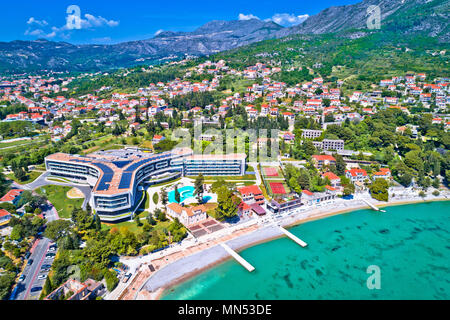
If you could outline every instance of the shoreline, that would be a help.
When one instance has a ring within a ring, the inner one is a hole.
[[[138,294],[138,297],[141,293],[144,295],[149,296],[150,300],[160,300],[164,294],[171,288],[189,280],[198,275],[223,263],[233,259],[231,256],[227,255],[225,257],[221,256],[217,257],[211,262],[203,265],[191,271],[185,273],[173,280],[169,280],[154,291],[147,291],[146,286],[158,273],[153,274],[145,283]],[[272,226],[266,226],[228,241],[227,244],[234,250],[238,252],[265,243],[285,237],[284,233],[276,229]],[[366,209],[370,210],[369,206],[361,204],[347,208],[334,211],[322,212],[328,208],[317,208],[313,210],[311,215],[307,217],[291,217],[294,221],[285,222],[281,221],[280,224],[285,228],[290,228],[310,222],[325,219],[334,216]],[[407,205],[421,203],[425,203],[450,201],[448,198],[440,197],[435,199],[422,199],[394,201],[390,203],[375,203],[376,206],[382,208],[387,207]],[[190,256],[191,258],[201,254],[206,251],[202,250]],[[177,264],[177,260],[157,271],[163,270],[168,266]],[[215,250],[217,246],[206,249],[209,250]],[[283,219],[288,220],[289,216]]]

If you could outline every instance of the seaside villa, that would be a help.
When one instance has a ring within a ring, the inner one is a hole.
[[[250,205],[250,204],[257,203],[258,205],[262,205],[265,203],[264,196],[262,192],[258,186],[254,185],[250,186],[248,186],[240,188],[238,188],[238,190],[242,197],[242,201]]]
[[[198,223],[208,218],[206,206],[202,205],[188,208],[182,206],[177,203],[171,203],[166,206],[168,216],[173,218],[177,218],[183,225],[187,226]]]
[[[101,151],[84,156],[59,153],[51,155],[45,158],[46,169],[53,176],[62,177],[78,183],[87,184],[93,188],[89,204],[104,222],[119,222],[131,218],[134,210],[144,198],[143,185],[152,185],[166,182],[184,176],[196,176],[201,173],[205,176],[219,176],[244,175],[246,166],[246,154],[214,155],[194,155],[192,150],[188,148],[181,148],[159,154],[154,154],[135,148],[126,148],[118,150]]]
[[[346,177],[351,180],[352,183],[361,182],[359,183],[366,181],[368,178],[367,172],[363,169],[352,169],[350,170],[346,170],[345,173]]]
[[[379,171],[374,173],[372,178],[373,180],[374,181],[381,178],[381,179],[390,180],[392,176],[391,177],[391,172],[389,168],[381,168]]]

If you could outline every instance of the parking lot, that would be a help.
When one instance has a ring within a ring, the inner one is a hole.
[[[29,299],[34,300],[39,299],[43,287],[56,255],[57,249],[56,244],[52,243],[46,238],[40,240],[33,253],[29,258],[26,266],[22,274],[19,279],[18,290],[16,299],[25,300]]]

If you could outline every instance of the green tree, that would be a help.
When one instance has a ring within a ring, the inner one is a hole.
[[[242,201],[237,196],[233,195],[232,191],[225,186],[219,187],[218,196],[218,205],[215,211],[217,219],[222,221],[226,219],[231,218],[237,215],[238,206]]]
[[[388,182],[384,179],[379,178],[374,181],[371,185],[369,189],[372,197],[373,198],[380,201],[384,201],[387,202],[389,198],[388,190],[389,188]]]
[[[147,215],[147,220],[150,225],[152,226],[156,225],[156,222],[154,218],[153,219],[153,214],[149,213],[148,217]]]
[[[49,222],[45,231],[45,236],[53,241],[57,241],[61,238],[65,236],[70,234],[71,230],[71,222],[66,220],[58,220],[50,222]]]
[[[94,220],[95,218],[95,227],[96,231],[100,231],[101,229],[101,222],[100,218],[98,214],[96,214]]]
[[[204,185],[204,178],[202,174],[200,173],[196,179],[195,182],[195,193],[197,196],[198,203],[201,204],[203,203]]]
[[[336,173],[338,176],[342,176],[345,175],[346,165],[346,164],[342,156],[338,154],[335,154],[334,156],[336,160]]]
[[[165,206],[167,205],[168,201],[168,194],[166,188],[162,188],[160,195],[162,204]]]
[[[107,289],[110,293],[111,292],[116,288],[119,281],[114,271],[108,270],[107,269],[104,273]]]
[[[175,188],[174,193],[175,197],[175,201],[178,203],[182,202],[181,201],[181,197],[180,193],[178,189],[178,185],[176,185]]]

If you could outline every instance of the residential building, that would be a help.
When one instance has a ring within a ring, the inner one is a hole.
[[[43,300],[61,300],[62,297],[65,300],[92,300],[104,293],[104,286],[102,283],[89,279],[82,283],[78,281],[73,279],[69,279],[62,285],[47,296]]]
[[[259,187],[255,185],[251,185],[253,186],[248,186],[240,188],[238,188],[238,190],[242,197],[243,202],[250,204],[256,203],[259,205],[263,205],[265,201],[264,198],[263,194]]]
[[[0,209],[0,227],[2,227],[8,224],[11,218],[11,214],[6,210],[4,209]]]
[[[289,195],[283,198],[278,198],[274,199],[269,203],[267,205],[267,209],[271,212],[275,214],[280,214],[300,208],[302,206],[302,202],[301,197],[295,194],[291,195]]]
[[[324,130],[316,130],[302,129],[302,137],[310,139],[314,139],[318,138],[322,135],[323,131]]]
[[[337,175],[330,171],[323,174],[322,175],[323,178],[327,178],[330,180],[331,186],[335,188],[340,187],[341,187],[341,180]]]
[[[246,219],[251,217],[252,216],[252,212],[251,207],[250,205],[244,202],[241,202],[238,207],[238,214],[241,219]]]
[[[392,176],[389,168],[380,168],[380,170],[379,171],[374,173],[372,178],[375,182],[376,179],[382,178],[380,179],[390,180]]]
[[[321,168],[324,166],[331,165],[336,165],[336,160],[333,156],[329,155],[314,155],[312,156],[312,160],[313,162],[315,167],[320,169]]]
[[[313,141],[314,146],[319,150],[324,151],[343,151],[345,146],[345,144],[344,140],[335,140],[325,139],[322,141]]]
[[[177,203],[171,203],[166,206],[167,212],[168,215],[173,218],[177,218],[183,224],[187,226],[198,223],[207,219],[208,218],[207,214],[207,210],[205,206],[201,205],[193,207],[188,208],[184,207]]]
[[[153,139],[152,140],[152,144],[154,145],[159,143],[164,140],[165,140],[165,137],[160,135],[154,135]]]
[[[350,179],[352,183],[361,182],[363,182],[368,179],[367,172],[363,169],[358,169],[354,168],[354,169],[347,170],[345,171],[346,177]]]
[[[9,203],[15,205],[17,204],[21,197],[21,194],[25,191],[21,189],[12,189],[1,198],[0,199],[0,203]]]

